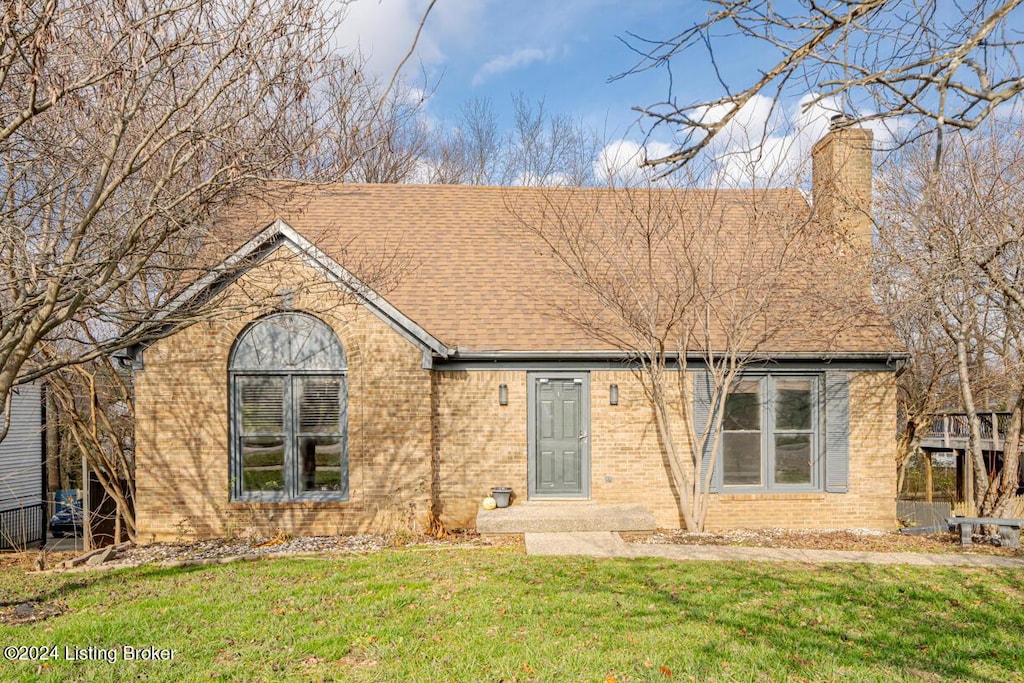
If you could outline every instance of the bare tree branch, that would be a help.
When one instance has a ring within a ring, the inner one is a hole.
[[[805,1],[782,10],[766,0],[707,0],[714,9],[706,19],[667,39],[645,39],[631,34],[625,41],[641,56],[636,64],[616,79],[657,68],[669,68],[674,60],[692,56],[705,50],[713,68],[719,59],[717,51],[732,48],[742,39],[777,53],[778,59],[737,92],[722,82],[726,95],[712,100],[687,103],[678,101],[670,83],[668,98],[654,105],[633,107],[652,127],[667,127],[678,142],[676,151],[647,162],[674,171],[705,150],[756,96],[813,95],[803,103],[808,108],[824,101],[840,101],[857,122],[911,117],[915,124],[939,131],[946,127],[972,131],[1004,103],[1017,97],[1024,88],[1024,76],[1019,69],[1018,52],[1022,43],[1017,25],[1021,0],[982,0],[954,5],[936,0],[836,0],[826,3]]]
[[[827,348],[851,321],[860,320],[866,292],[850,292],[849,284],[863,281],[851,276],[848,263],[835,259],[835,235],[817,223],[801,195],[794,191],[736,190],[711,189],[688,191],[641,186],[603,190],[561,188],[544,193],[536,203],[508,206],[521,228],[519,239],[535,241],[540,252],[553,260],[552,278],[571,282],[578,295],[554,306],[560,320],[567,320],[590,337],[619,350],[631,364],[651,406],[659,440],[678,502],[680,517],[689,530],[702,530],[708,514],[712,472],[715,468],[726,396],[741,372],[779,348],[800,349],[802,328],[793,324],[795,301],[820,313],[815,321],[816,349]],[[693,413],[690,362],[707,371],[711,379],[711,421],[698,426]],[[710,464],[702,471],[704,453],[712,453]]]
[[[392,73],[388,83],[381,93],[377,108],[381,109],[391,92],[402,69],[414,53],[422,32],[430,13],[438,0],[430,0],[430,2],[424,11],[409,49]]]
[[[937,411],[960,408],[967,413],[970,435],[967,457],[975,488],[966,495],[982,515],[1002,515],[1019,487],[1020,424],[1024,417],[1021,396],[1024,391],[1024,288],[1020,285],[1024,271],[1024,226],[1018,218],[1024,180],[1024,150],[1017,121],[994,121],[972,134],[952,133],[935,167],[935,143],[923,141],[904,148],[881,175],[878,218],[880,259],[877,275],[885,306],[914,357],[908,372],[901,377],[901,400],[910,431]],[[993,410],[1010,410],[1003,463],[998,471],[991,471],[984,453],[981,414]]]

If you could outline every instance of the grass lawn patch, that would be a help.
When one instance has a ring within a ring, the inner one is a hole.
[[[0,645],[8,649],[56,648],[56,655],[45,661],[0,661],[2,680],[118,680],[557,681],[976,681],[1024,681],[1024,586],[1019,571],[852,565],[807,566],[752,563],[680,563],[655,559],[625,560],[531,557],[509,548],[475,549],[449,548],[389,550],[363,555],[281,559],[203,567],[134,569],[80,574],[27,575],[14,569],[0,573],[1,612],[25,601],[61,607],[62,613],[37,622],[0,625]],[[173,650],[171,661],[123,661],[123,647]]]

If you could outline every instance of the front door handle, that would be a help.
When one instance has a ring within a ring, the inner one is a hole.
[[[585,432],[578,437],[581,441],[587,438],[588,435]]]

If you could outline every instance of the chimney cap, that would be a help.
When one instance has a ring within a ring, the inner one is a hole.
[[[854,123],[854,118],[845,113],[841,112],[831,116],[829,120],[829,129],[834,131],[843,128],[847,127]]]

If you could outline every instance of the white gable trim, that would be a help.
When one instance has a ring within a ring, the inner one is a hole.
[[[277,226],[280,221],[276,221],[265,229],[188,287],[173,298],[153,316],[153,320],[158,322],[167,318],[215,284],[227,274],[237,276],[236,266],[275,238],[280,233]]]
[[[278,219],[170,301],[167,306],[154,317],[155,322],[165,319],[177,310],[214,286],[226,276],[233,278],[260,263],[283,246],[302,258],[305,263],[325,274],[332,281],[350,293],[387,325],[423,351],[426,357],[432,352],[445,359],[454,352],[448,347],[409,318],[340,264],[310,242],[284,221]],[[252,263],[241,271],[237,269],[239,263],[258,255]]]

